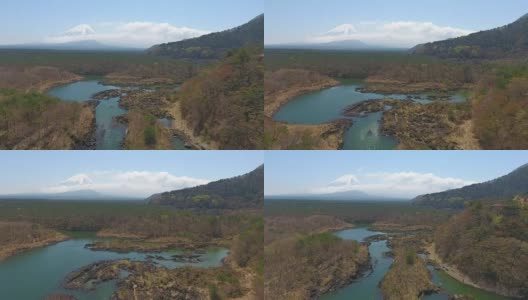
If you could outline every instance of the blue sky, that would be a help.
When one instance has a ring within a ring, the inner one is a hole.
[[[0,17],[0,44],[7,44],[46,41],[63,41],[63,39],[52,39],[81,24],[88,24],[98,34],[91,37],[99,37],[104,34],[104,42],[124,43],[126,37],[116,38],[125,34],[117,27],[125,24],[137,22],[147,22],[152,24],[143,33],[147,35],[165,35],[173,30],[169,37],[176,38],[180,37],[175,29],[186,28],[209,32],[222,30],[243,24],[264,11],[264,0],[231,0],[227,1],[207,0],[102,0],[78,1],[54,0],[3,0],[1,4]],[[172,26],[168,28],[157,26],[166,22]]]
[[[437,39],[462,35],[468,32],[490,29],[510,23],[528,12],[528,0],[510,0],[506,1],[488,0],[401,0],[397,1],[387,0],[354,1],[344,0],[330,0],[326,1],[310,0],[266,0],[265,8],[266,16],[265,30],[266,34],[266,44],[314,41],[330,41],[328,37],[324,38],[331,29],[343,24],[353,25],[355,33],[347,35],[349,39],[360,38],[366,43],[400,46],[409,46],[417,42],[423,42],[429,39]],[[400,22],[414,22],[404,26]],[[398,37],[398,34],[407,35],[407,38]],[[393,24],[401,24],[396,29]],[[388,34],[391,38],[383,38]]]
[[[0,151],[0,164],[2,168],[0,175],[0,194],[47,192],[51,193],[90,189],[99,191],[103,193],[120,195],[145,196],[158,192],[198,185],[211,181],[240,175],[251,171],[264,162],[263,151]]]
[[[351,190],[360,190],[373,195],[394,196],[409,198],[425,192],[434,192],[463,186],[468,184],[489,180],[506,174],[518,167],[528,162],[528,151],[266,151],[265,156],[265,195],[271,195],[297,193],[327,193]]]

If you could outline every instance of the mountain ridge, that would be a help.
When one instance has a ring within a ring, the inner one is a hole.
[[[528,168],[528,164],[524,164],[507,174],[491,180],[466,186],[459,188],[437,193],[426,194],[415,197],[412,201],[414,204],[421,205],[431,206],[439,208],[455,208],[457,209],[464,208],[467,202],[486,200],[498,200],[528,193]]]
[[[141,200],[141,197],[132,197],[116,195],[110,195],[101,193],[94,190],[75,190],[77,191],[72,191],[56,193],[30,193],[10,194],[0,195],[0,200],[69,200],[73,201],[96,200]]]
[[[383,196],[376,195],[372,195],[358,190],[349,190],[351,191],[336,192],[332,193],[318,194],[296,194],[274,195],[266,196],[265,199],[274,200],[302,200],[325,201],[366,201],[364,200],[374,201],[379,200],[379,201],[402,200],[398,198],[391,198]]]
[[[155,45],[146,50],[149,55],[163,56],[167,56],[175,58],[198,59],[218,59],[224,57],[228,51],[255,44],[263,45],[264,39],[264,14],[260,14],[246,23],[242,25],[223,31],[211,33],[197,37],[180,41]]]
[[[360,40],[343,40],[341,41],[330,42],[320,43],[296,43],[278,44],[268,45],[265,47],[272,49],[297,49],[320,50],[357,50],[380,49],[385,49],[382,47],[372,46],[363,42]]]
[[[39,43],[25,44],[3,45],[0,46],[0,49],[17,49],[40,50],[61,50],[68,51],[66,50],[75,51],[138,51],[143,50],[139,48],[134,48],[122,47],[104,44],[95,40],[79,40],[81,41],[76,41],[61,43]]]
[[[525,56],[528,52],[528,14],[525,14],[512,23],[499,27],[493,29],[480,31],[461,37],[417,45],[411,49],[411,53],[416,54],[436,56],[442,58],[467,59],[495,59],[507,57],[514,57]]]
[[[264,165],[261,165],[252,171],[238,176],[217,180],[204,185],[194,187],[154,194],[146,199],[147,203],[153,205],[166,205],[181,209],[229,209],[252,208],[262,209],[264,194],[263,179],[264,181]]]

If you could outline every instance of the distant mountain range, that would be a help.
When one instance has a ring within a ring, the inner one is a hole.
[[[474,184],[460,188],[432,194],[421,195],[412,200],[415,204],[420,205],[432,206],[439,208],[464,208],[466,202],[482,200],[500,200],[513,197],[517,195],[521,195],[528,194],[528,164],[525,164],[508,174],[490,181]]]
[[[359,40],[342,40],[344,41],[339,41],[323,43],[300,43],[280,44],[266,45],[266,48],[273,49],[289,49],[322,50],[348,51],[371,50],[393,50],[392,48],[370,45],[363,42]]]
[[[264,164],[249,173],[235,177],[212,182],[205,185],[162,193],[153,195],[146,199],[149,204],[166,205],[182,209],[228,209],[251,208],[259,209],[263,207],[264,187]]]
[[[77,191],[66,192],[60,193],[43,193],[21,194],[0,195],[0,200],[56,200],[89,201],[112,200],[142,200],[138,197],[131,197],[111,195],[107,195],[91,190],[79,190]]]
[[[212,33],[195,38],[188,39],[180,41],[156,45],[147,50],[148,54],[160,56],[167,56],[175,58],[202,59],[215,59],[222,58],[230,49],[237,49],[249,45],[263,45],[264,39],[264,15],[262,14],[245,24],[225,31]]]
[[[510,57],[526,57],[528,54],[528,13],[511,24],[490,30],[482,31],[465,36],[451,39],[418,45],[411,49],[411,53],[437,56],[443,58],[470,59],[492,59]]]
[[[319,201],[323,200],[334,201],[372,201],[376,200],[380,201],[395,200],[401,200],[403,199],[390,198],[382,196],[371,195],[360,191],[351,190],[353,191],[348,191],[332,193],[322,194],[296,194],[276,195],[266,196],[265,198],[268,200],[310,200]]]
[[[42,43],[28,44],[8,45],[0,46],[0,49],[17,49],[40,50],[53,50],[76,51],[140,51],[143,49],[120,47],[103,44],[95,40],[81,40],[83,41],[78,41],[63,43]]]

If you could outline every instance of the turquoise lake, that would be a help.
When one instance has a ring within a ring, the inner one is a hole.
[[[116,281],[110,281],[97,285],[95,290],[89,292],[73,290],[66,290],[61,287],[61,283],[69,273],[92,263],[104,260],[110,260],[129,259],[135,261],[147,261],[147,255],[160,255],[168,259],[173,255],[182,252],[176,251],[157,253],[140,253],[136,252],[124,253],[119,253],[107,251],[95,251],[85,248],[86,244],[93,243],[96,238],[75,238],[53,245],[24,252],[0,262],[0,299],[10,299],[39,300],[52,293],[62,293],[74,295],[79,300],[96,300],[109,299],[116,288]],[[151,260],[159,265],[168,268],[175,268],[187,265],[206,267],[220,266],[223,260],[228,254],[228,250],[223,248],[211,248],[201,255],[204,261],[197,263],[182,263],[166,260]],[[125,271],[121,273],[124,277],[128,275]]]
[[[304,124],[313,125],[327,123],[339,119],[347,118],[352,119],[354,123],[352,127],[345,133],[343,149],[348,150],[384,150],[393,149],[398,145],[398,141],[392,137],[384,136],[379,133],[379,122],[382,117],[382,112],[369,114],[365,117],[344,117],[343,110],[348,106],[369,100],[375,99],[390,98],[400,100],[404,100],[411,99],[416,102],[422,104],[428,104],[435,101],[431,99],[432,94],[393,94],[363,93],[357,90],[364,85],[359,81],[355,81],[347,80],[341,85],[319,91],[313,92],[296,97],[283,106],[272,118],[277,121],[295,124]],[[448,101],[454,103],[464,102],[466,99],[462,93],[453,93],[450,97]]]

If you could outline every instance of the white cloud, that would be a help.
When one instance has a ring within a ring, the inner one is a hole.
[[[340,177],[330,183],[329,186],[341,187],[342,186],[348,186],[359,183],[359,181],[356,176],[351,174],[347,174]]]
[[[450,177],[442,177],[429,173],[407,172],[379,172],[375,173],[346,174],[323,186],[313,188],[310,192],[315,194],[341,192],[354,190],[364,192],[373,195],[377,195],[391,197],[414,197],[421,194],[438,192],[456,188],[475,183],[472,181]]]
[[[347,40],[360,40],[368,44],[376,46],[411,47],[421,43],[429,42],[462,36],[472,33],[474,31],[446,26],[439,26],[429,22],[404,21],[390,22],[364,22],[356,24],[341,24],[321,35],[308,38],[306,42],[313,43],[323,43]]]
[[[78,174],[69,178],[62,182],[62,185],[68,186],[70,185],[74,186],[77,185],[81,185],[92,184],[93,182],[89,176],[85,174]]]
[[[88,35],[95,34],[95,32],[91,26],[87,24],[80,24],[68,30],[63,34],[66,36],[84,36]]]
[[[349,35],[353,34],[357,32],[356,28],[351,24],[342,24],[332,29],[327,32],[327,35]]]
[[[124,46],[137,47],[148,47],[155,44],[178,41],[203,35],[209,33],[209,31],[184,27],[177,27],[167,23],[141,22],[116,23],[114,22],[104,22],[95,25],[83,24],[78,25],[58,35],[48,37],[44,40],[49,43],[61,43],[88,40],[95,40],[103,44]]]
[[[40,192],[49,193],[58,193],[82,190],[93,190],[105,194],[135,196],[147,196],[155,193],[191,187],[208,183],[209,180],[184,176],[175,176],[166,172],[132,171],[123,172],[119,171],[109,171],[107,172],[97,172],[76,174],[55,185],[44,187]]]

